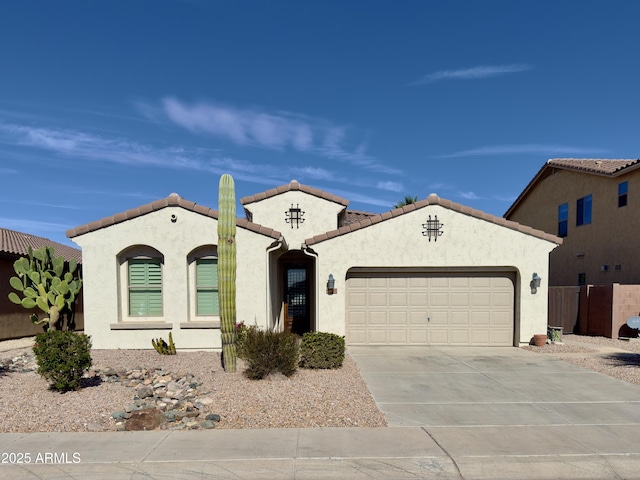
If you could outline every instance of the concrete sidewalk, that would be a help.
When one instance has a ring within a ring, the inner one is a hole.
[[[640,479],[637,427],[602,429],[591,426],[574,427],[518,427],[491,429],[468,427],[436,428],[431,429],[414,427],[365,429],[300,429],[136,432],[0,434],[0,479],[60,479],[73,478],[86,480],[163,479],[345,479],[558,479]],[[19,460],[25,462],[27,452],[31,463],[15,464]]]

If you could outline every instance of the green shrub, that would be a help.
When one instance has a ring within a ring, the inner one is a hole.
[[[35,344],[33,349],[38,365],[38,373],[50,383],[52,388],[59,391],[78,390],[81,386],[81,380],[84,373],[93,363],[90,355],[91,341],[89,336],[69,331],[50,330],[36,335]]]
[[[236,323],[236,353],[237,357],[246,360],[246,358],[244,355],[244,344],[248,329],[254,329],[258,327],[253,326],[247,327],[244,322]]]
[[[300,347],[300,367],[306,368],[329,369],[340,368],[343,363],[345,355],[345,342],[344,338],[335,334],[323,332],[308,332],[303,335]]]
[[[243,355],[248,364],[245,374],[249,379],[261,379],[277,371],[288,377],[294,374],[297,370],[299,358],[299,347],[297,337],[290,333],[282,332],[264,331],[254,327],[249,327],[246,331],[242,349]]]

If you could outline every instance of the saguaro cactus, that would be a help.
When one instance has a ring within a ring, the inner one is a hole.
[[[220,177],[219,190],[219,211],[217,232],[218,236],[218,279],[222,345],[222,353],[223,365],[225,372],[231,373],[236,371],[236,245],[235,241],[236,227],[236,212],[235,191],[233,178],[229,174],[225,174]]]

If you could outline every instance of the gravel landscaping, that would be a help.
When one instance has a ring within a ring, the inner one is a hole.
[[[153,350],[92,350],[93,368],[132,369],[137,367],[152,368],[176,374],[189,373],[202,383],[200,397],[208,399],[201,415],[216,414],[221,418],[216,428],[231,429],[246,428],[363,427],[387,426],[384,417],[377,407],[353,360],[347,354],[342,368],[334,370],[314,370],[300,369],[290,378],[276,375],[264,380],[249,380],[241,372],[226,374],[220,366],[220,355],[216,352],[179,352],[176,356],[160,355]],[[0,432],[98,431],[119,429],[112,414],[133,403],[135,391],[118,383],[93,381],[80,390],[62,394],[49,390],[46,382],[35,372],[10,371],[5,367],[0,369]],[[11,359],[30,353],[30,347],[0,352],[0,359]]]
[[[242,373],[242,360],[236,374],[225,374],[220,365],[220,355],[216,352],[180,352],[175,356],[159,355],[153,350],[92,350],[93,366],[84,389],[62,394],[49,390],[47,384],[33,369],[36,365],[23,339],[14,349],[11,342],[2,342],[4,348],[0,352],[0,432],[99,431],[123,429],[122,423],[113,418],[113,413],[133,404],[136,391],[121,382],[100,381],[100,377],[92,375],[108,368],[119,371],[134,369],[150,369],[173,374],[175,379],[190,373],[199,383],[197,398],[202,401],[200,417],[215,414],[221,416],[215,427],[224,429],[257,428],[356,427],[376,427],[387,426],[384,417],[377,407],[353,360],[347,354],[342,368],[335,370],[314,370],[300,369],[290,379],[276,374],[265,380],[249,380]],[[522,347],[538,354],[551,355],[575,365],[640,385],[640,342],[614,340],[602,337],[563,335],[564,344],[549,344],[542,347],[528,346]]]
[[[554,356],[575,365],[635,384],[640,385],[640,342],[637,338],[626,341],[601,337],[592,337],[577,335],[570,335],[564,334],[563,339],[564,344],[548,344],[542,347],[528,346],[522,348],[538,353]]]

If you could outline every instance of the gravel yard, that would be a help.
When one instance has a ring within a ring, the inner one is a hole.
[[[634,339],[627,341],[602,337],[593,337],[564,334],[563,339],[564,344],[548,344],[543,347],[527,346],[522,348],[538,353],[554,356],[572,364],[635,384],[640,385],[640,341]]]
[[[384,417],[377,407],[353,360],[347,354],[343,367],[337,370],[300,370],[289,379],[278,374],[266,380],[254,381],[244,378],[241,360],[236,374],[225,374],[220,365],[219,352],[180,352],[174,356],[160,356],[153,350],[93,350],[93,367],[110,367],[114,369],[155,368],[176,374],[189,372],[202,382],[212,402],[206,406],[206,413],[220,414],[221,420],[217,427],[226,429],[249,428],[360,427],[376,427],[387,426]],[[93,431],[113,430],[118,427],[111,414],[133,402],[134,391],[119,383],[95,382],[79,391],[62,394],[49,390],[46,382],[35,372],[14,372],[0,366],[0,432]],[[564,335],[564,344],[554,344],[541,347],[528,346],[523,348],[539,354],[554,356],[572,364],[640,385],[640,342],[615,340],[599,337]],[[6,361],[32,351],[23,344],[14,348],[11,342],[3,342],[0,360]]]
[[[205,386],[212,403],[206,406],[206,413],[220,414],[221,420],[216,428],[287,428],[310,427],[372,427],[387,426],[384,417],[377,407],[353,360],[347,354],[342,368],[335,370],[314,370],[300,369],[290,379],[279,374],[260,381],[249,380],[240,372],[226,375],[220,366],[219,352],[180,352],[174,356],[160,355],[153,350],[92,350],[93,366],[130,369],[140,366],[158,368],[168,372],[193,374]],[[104,382],[75,391],[62,394],[49,390],[46,382],[35,372],[10,372],[0,368],[0,432],[22,432],[112,430],[116,428],[116,422],[110,414],[133,403],[134,391],[118,383]],[[0,352],[0,359],[13,358],[24,352],[31,352],[29,347]]]

